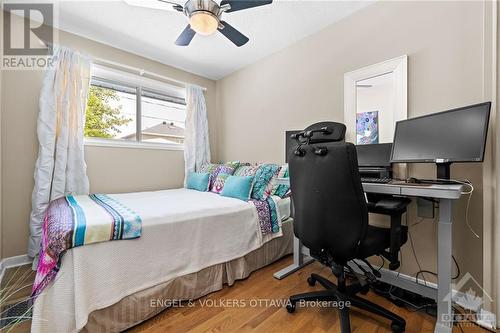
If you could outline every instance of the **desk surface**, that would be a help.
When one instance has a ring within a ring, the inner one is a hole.
[[[401,182],[396,182],[387,184],[373,183],[362,183],[365,192],[370,193],[374,193],[421,197],[431,197],[439,199],[459,199],[462,194],[463,189],[463,185],[457,184],[412,184]],[[276,183],[285,185],[289,184],[289,178],[277,178]]]
[[[457,184],[448,184],[444,185],[440,184],[409,184],[401,182],[402,183],[390,183],[386,184],[370,183],[363,183],[363,188],[365,192],[408,196],[425,197],[431,197],[439,199],[458,199],[462,195],[463,185]]]

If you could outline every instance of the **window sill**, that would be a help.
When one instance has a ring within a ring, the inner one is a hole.
[[[84,145],[87,146],[110,147],[115,148],[120,148],[143,149],[164,150],[183,151],[184,149],[183,145],[181,144],[159,143],[145,142],[129,141],[108,139],[92,138],[84,137]]]

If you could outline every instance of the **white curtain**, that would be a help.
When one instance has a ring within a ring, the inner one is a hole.
[[[86,173],[86,165],[84,159],[84,148],[83,141],[85,118],[85,112],[90,80],[90,61],[85,57],[70,49],[59,47],[54,52],[55,59],[53,68],[46,71],[43,81],[39,102],[39,111],[37,127],[39,150],[34,173],[35,183],[32,195],[32,211],[30,217],[30,236],[28,250],[28,256],[35,258],[39,252],[44,213],[50,201],[69,194],[87,194],[89,190],[89,183]]]
[[[184,148],[185,166],[185,177],[187,177],[188,173],[199,170],[204,163],[210,162],[210,152],[207,111],[202,87],[191,85],[187,85],[186,90],[186,102],[187,106],[186,111],[185,134]]]

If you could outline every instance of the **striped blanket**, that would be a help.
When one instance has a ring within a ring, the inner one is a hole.
[[[104,194],[91,194],[93,195],[70,196],[60,198],[52,201],[47,209],[42,230],[42,240],[36,276],[31,295],[36,298],[55,277],[59,269],[62,256],[67,249],[93,243],[116,240],[137,238],[141,236],[142,221],[139,215],[116,200]]]
[[[257,210],[259,221],[261,231],[264,236],[271,233],[275,233],[279,232],[280,228],[278,218],[278,214],[276,204],[272,197],[270,195],[267,199],[263,200],[249,199],[255,206]]]

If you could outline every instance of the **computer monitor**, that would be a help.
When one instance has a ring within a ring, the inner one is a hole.
[[[392,163],[436,163],[438,167],[438,179],[449,179],[449,165],[454,162],[483,162],[491,104],[491,101],[469,106],[397,122],[394,137],[391,158]]]
[[[356,146],[358,162],[359,167],[391,167],[391,159],[392,143],[384,143],[382,144],[376,144],[358,145]]]

